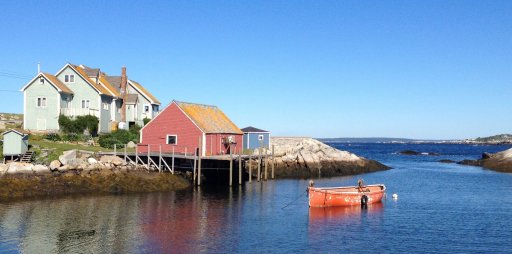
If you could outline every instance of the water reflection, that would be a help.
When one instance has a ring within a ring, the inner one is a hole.
[[[104,197],[90,197],[86,198],[80,197],[62,199],[35,201],[29,201],[5,204],[0,209],[0,249],[7,251],[20,251],[24,253],[73,252],[110,252],[121,253],[132,249],[134,241],[141,236],[136,227],[132,226],[139,216],[137,197],[128,196],[122,197],[106,196]]]
[[[309,207],[309,219],[310,223],[321,222],[332,220],[337,220],[350,219],[357,218],[363,215],[369,215],[382,213],[384,205],[381,201],[377,203],[369,204],[365,209],[360,206],[332,207],[321,208],[313,207]]]

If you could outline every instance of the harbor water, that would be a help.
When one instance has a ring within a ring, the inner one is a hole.
[[[387,186],[387,197],[379,204],[372,204],[366,210],[359,207],[335,208],[308,208],[306,191],[309,179],[292,179],[245,183],[241,186],[207,186],[174,192],[135,194],[129,195],[78,196],[0,203],[0,253],[345,253],[392,253],[417,252],[440,253],[509,253],[512,248],[512,229],[510,221],[512,217],[512,174],[500,173],[477,167],[438,162],[443,158],[455,161],[479,158],[483,152],[498,152],[511,146],[482,146],[438,144],[398,144],[330,143],[337,148],[353,152],[364,157],[377,160],[391,167],[391,170],[353,176],[314,179],[317,186],[355,185],[361,177],[367,184],[382,183]],[[402,149],[440,155],[401,155]],[[391,197],[394,192],[399,196],[396,200]]]

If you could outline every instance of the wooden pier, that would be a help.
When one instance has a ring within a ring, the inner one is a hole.
[[[268,164],[271,168],[271,179],[274,179],[274,150],[273,146],[269,156],[266,148],[259,148],[259,155],[246,155],[239,151],[235,154],[232,153],[224,155],[201,156],[200,148],[190,149],[191,153],[177,153],[173,150],[169,153],[162,152],[161,145],[144,145],[138,144],[134,152],[128,152],[125,145],[120,148],[115,144],[113,152],[103,152],[99,155],[114,155],[124,159],[126,163],[146,168],[149,171],[169,172],[173,174],[176,172],[189,172],[193,177],[193,181],[194,185],[201,185],[202,176],[206,176],[206,179],[212,178],[228,180],[229,186],[233,186],[233,180],[238,178],[238,183],[240,186],[245,179],[250,183],[252,182],[252,162],[257,162],[257,181],[268,180]],[[243,170],[248,162],[248,173]]]

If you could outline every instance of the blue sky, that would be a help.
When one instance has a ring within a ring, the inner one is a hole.
[[[22,94],[17,92],[37,71],[37,62],[41,63],[43,72],[55,73],[67,62],[97,67],[112,75],[119,75],[121,66],[126,65],[128,76],[144,85],[166,105],[173,99],[192,102],[217,105],[241,128],[251,125],[272,131],[273,135],[327,137],[400,137],[438,139],[453,138],[470,138],[512,132],[512,1],[409,1],[93,1],[1,1],[0,6],[0,112],[22,112]]]

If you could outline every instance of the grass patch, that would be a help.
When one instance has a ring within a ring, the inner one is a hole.
[[[59,156],[63,154],[64,151],[72,150],[74,149],[95,152],[112,152],[115,150],[96,146],[90,146],[77,143],[66,143],[50,141],[42,138],[42,136],[36,135],[31,135],[29,141],[30,146],[31,144],[31,150],[35,152],[36,163],[47,164],[54,160],[57,160]],[[123,152],[125,148],[116,150],[119,152]],[[136,149],[127,149],[128,152],[132,152]]]

